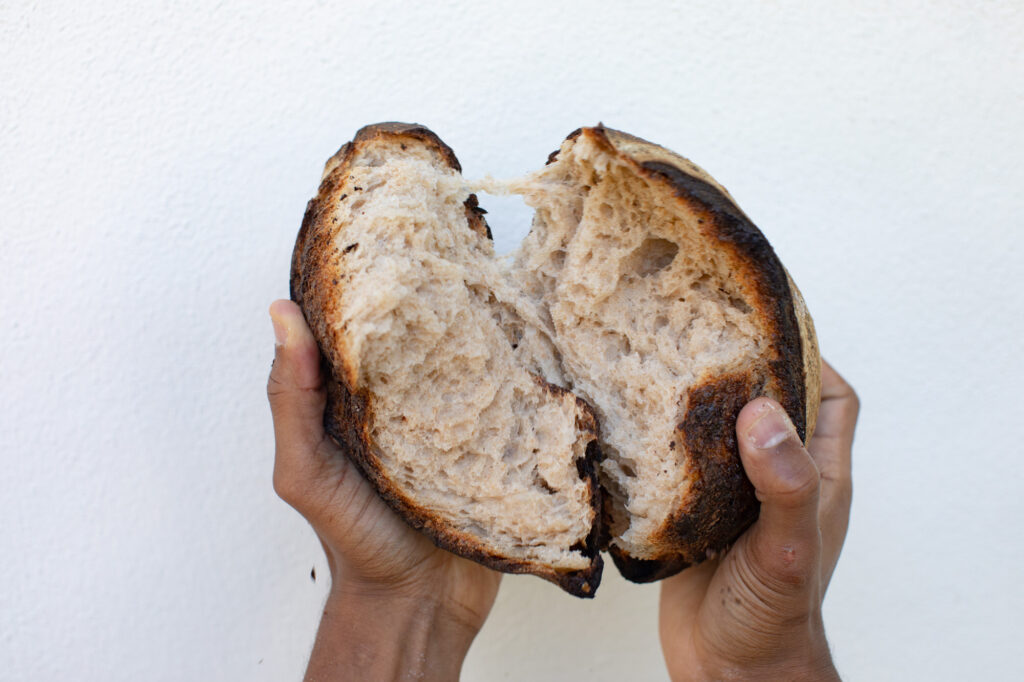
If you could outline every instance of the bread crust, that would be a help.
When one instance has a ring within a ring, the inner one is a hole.
[[[756,519],[759,507],[754,491],[742,468],[735,433],[735,422],[744,404],[761,395],[772,396],[785,408],[802,440],[807,441],[814,429],[820,397],[820,360],[813,323],[800,294],[765,237],[736,204],[728,192],[707,173],[684,157],[647,141],[600,125],[572,132],[567,141],[582,135],[616,156],[676,201],[678,208],[695,216],[705,238],[729,258],[733,274],[753,296],[750,302],[771,337],[770,352],[759,366],[752,366],[739,373],[703,377],[680,401],[685,411],[674,437],[686,443],[688,452],[697,454],[688,473],[689,492],[661,528],[648,539],[650,554],[644,558],[633,557],[614,545],[608,550],[624,578],[640,583],[666,578],[726,548]],[[557,158],[557,152],[549,156],[549,164]],[[667,446],[677,447],[675,439]]]
[[[356,386],[355,363],[340,334],[327,323],[334,315],[346,277],[335,238],[343,227],[330,220],[330,208],[358,189],[345,186],[351,162],[362,147],[384,137],[426,146],[450,167],[461,172],[460,164],[451,149],[428,129],[420,125],[391,122],[365,126],[327,162],[317,197],[309,201],[292,256],[290,286],[292,300],[299,304],[320,347],[327,388],[327,402],[324,418],[324,427],[387,504],[412,527],[427,534],[437,546],[505,573],[531,573],[554,583],[566,591],[580,597],[592,597],[600,581],[603,565],[599,544],[601,495],[596,466],[600,453],[592,441],[584,459],[578,461],[579,476],[587,483],[596,523],[585,541],[575,547],[591,560],[585,570],[565,571],[535,562],[517,560],[497,554],[471,536],[452,528],[437,514],[416,504],[387,477],[375,453],[370,427],[373,420],[373,396]],[[597,437],[597,424],[590,406],[569,392],[537,379],[548,391],[561,395],[570,394],[580,409],[576,427]],[[490,239],[491,235],[473,194],[465,203],[470,229]]]

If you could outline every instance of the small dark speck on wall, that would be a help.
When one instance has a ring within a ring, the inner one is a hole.
[[[316,582],[316,575],[315,566],[311,568],[310,577],[313,582]]]

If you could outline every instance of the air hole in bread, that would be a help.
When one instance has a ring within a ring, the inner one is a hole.
[[[602,340],[604,347],[604,359],[608,362],[614,362],[624,356],[628,355],[632,350],[629,338],[624,334],[612,331],[608,331],[603,333]]]
[[[557,494],[557,490],[551,486],[536,469],[533,470],[534,478],[534,483],[539,487],[547,492],[548,494],[553,495]]]
[[[678,245],[668,240],[659,238],[646,238],[634,253],[629,263],[629,270],[637,273],[642,277],[648,277],[669,267],[674,260],[679,250]]]
[[[750,314],[752,310],[751,306],[743,299],[729,294],[728,299],[728,304],[743,314]]]

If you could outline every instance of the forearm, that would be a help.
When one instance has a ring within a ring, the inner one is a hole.
[[[364,594],[341,587],[332,591],[325,606],[305,679],[309,682],[358,679],[363,680],[457,680],[464,658],[477,631],[466,623],[452,618],[436,600]]]

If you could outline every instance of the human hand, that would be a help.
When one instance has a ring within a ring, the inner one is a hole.
[[[759,518],[726,553],[663,581],[660,600],[659,629],[664,655],[672,680],[787,679],[838,679],[825,636],[821,605],[845,538],[851,501],[851,448],[860,403],[853,390],[828,364],[823,363],[822,401],[816,429],[805,450],[783,409],[776,403],[763,397],[753,401],[740,412],[736,428],[742,462],[761,503]]]
[[[324,547],[333,580],[307,673],[307,679],[456,679],[469,645],[492,608],[502,575],[436,547],[428,538],[412,529],[377,497],[377,493],[324,430],[323,419],[326,400],[318,347],[297,304],[281,299],[269,308],[278,342],[267,390],[274,421],[276,448],[273,482],[277,493],[309,521]]]

